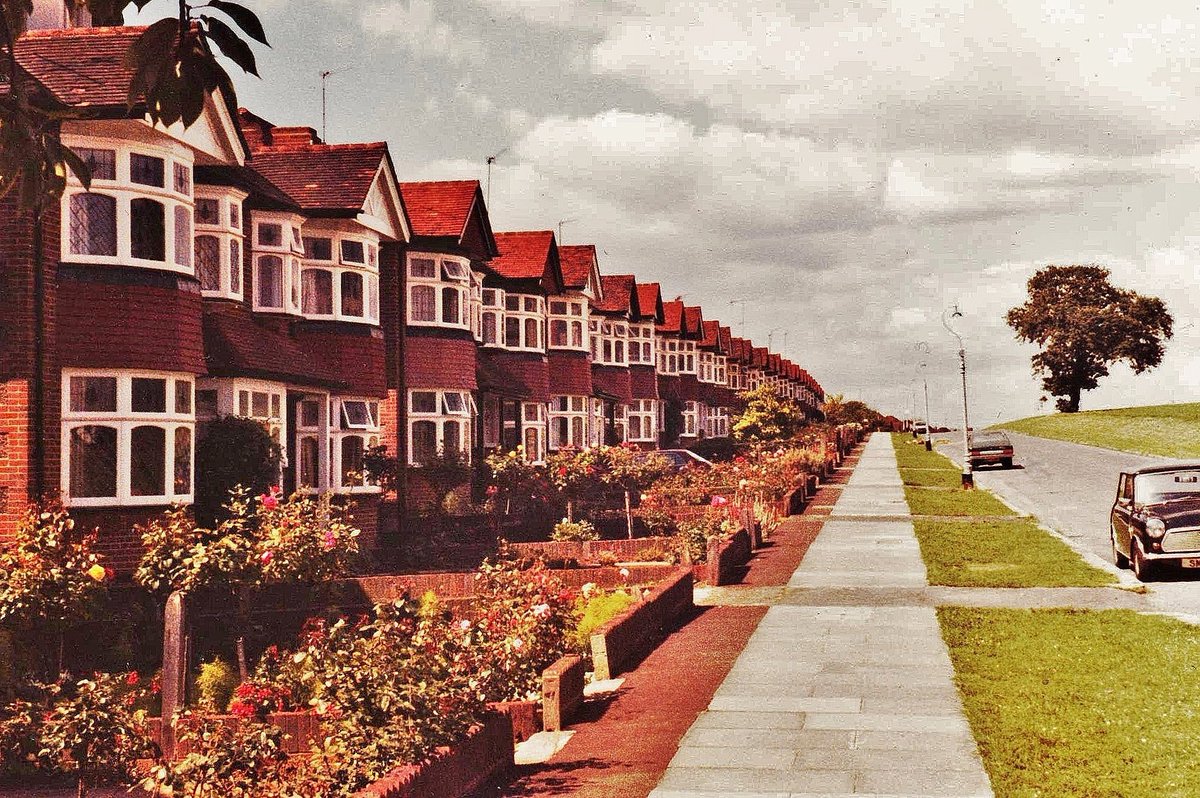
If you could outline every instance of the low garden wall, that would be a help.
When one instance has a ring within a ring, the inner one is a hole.
[[[562,731],[569,720],[583,704],[586,665],[582,657],[570,655],[561,658],[543,672],[542,683],[542,712],[543,726],[546,731]]]
[[[583,563],[595,563],[602,554],[608,554],[623,562],[639,562],[643,552],[650,552],[656,549],[668,552],[672,551],[675,544],[673,538],[662,536],[619,540],[573,541],[555,541],[532,543],[519,543],[509,544],[510,551],[520,556],[539,557],[549,560],[573,560]]]
[[[745,529],[741,529],[727,538],[715,538],[709,541],[707,562],[698,568],[702,579],[712,586],[728,585],[737,581],[740,568],[748,562],[752,554],[750,533]]]
[[[693,576],[690,567],[675,568],[673,575],[657,584],[641,602],[633,605],[623,613],[595,630],[590,639],[594,672],[596,680],[606,680],[633,667],[656,646],[660,639],[673,627],[680,617],[693,608]]]
[[[320,717],[314,713],[306,711],[273,712],[267,716],[268,722],[282,730],[287,735],[282,744],[283,750],[290,755],[311,752],[311,741],[320,736]],[[240,725],[245,719],[237,715],[221,714],[217,715],[189,716],[180,717],[176,723],[175,742],[171,755],[171,759],[181,759],[191,752],[189,741],[183,738],[189,729],[198,727],[201,720],[210,721],[214,720],[230,727]],[[158,717],[148,718],[149,734],[151,739],[161,747],[162,739],[162,719]]]
[[[453,747],[442,749],[426,762],[420,765],[398,767],[382,779],[356,793],[354,798],[460,798],[479,788],[512,765],[514,756],[513,735],[509,715],[502,713],[492,713],[465,738]]]
[[[519,701],[493,702],[487,705],[489,710],[505,714],[509,717],[511,726],[514,746],[528,739],[535,734],[543,730],[543,711],[541,702],[534,700]]]

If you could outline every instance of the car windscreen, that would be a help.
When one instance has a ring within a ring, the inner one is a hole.
[[[1148,473],[1136,475],[1134,482],[1134,501],[1139,504],[1151,504],[1179,498],[1200,497],[1200,469],[1188,469],[1186,470]]]

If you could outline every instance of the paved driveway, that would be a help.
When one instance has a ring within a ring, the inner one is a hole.
[[[989,467],[976,471],[976,484],[994,492],[1019,511],[1033,515],[1062,535],[1091,562],[1111,563],[1108,516],[1115,493],[1117,478],[1120,471],[1156,463],[1171,462],[1168,458],[1140,456],[1066,442],[1009,433],[1014,445],[1016,466],[1012,470]],[[1169,575],[1165,581],[1153,584],[1155,606],[1167,612],[1179,612],[1200,616],[1200,574],[1176,577]],[[951,443],[937,446],[940,451],[961,464],[961,437]],[[1127,572],[1123,572],[1123,582],[1137,584]]]

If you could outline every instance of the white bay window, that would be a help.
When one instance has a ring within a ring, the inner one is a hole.
[[[203,296],[239,300],[243,299],[243,233],[241,225],[241,206],[248,194],[237,189],[208,186],[197,186],[196,191],[194,252],[193,263]]]
[[[472,275],[469,263],[466,259],[420,253],[410,253],[407,258],[408,280],[408,324],[471,329],[473,313],[471,305]]]
[[[299,314],[301,310],[301,259],[303,248],[300,230],[303,219],[295,214],[256,211],[252,214],[254,279],[253,306],[255,311]]]
[[[380,487],[372,482],[366,473],[364,465],[364,456],[368,449],[378,446],[381,434],[380,403],[377,399],[338,397],[331,401],[329,431],[330,473],[329,482],[337,492],[361,493],[380,492]]]
[[[550,298],[549,303],[549,346],[553,348],[587,351],[588,346],[586,333],[588,317],[587,303],[582,298],[574,299]]]
[[[588,443],[586,432],[590,398],[582,396],[557,396],[552,399],[549,412],[550,448],[556,450],[569,447],[582,448]]]
[[[469,392],[458,390],[413,389],[409,391],[409,438],[408,457],[410,465],[422,465],[430,463],[441,457],[461,459],[470,462],[471,420],[475,414],[474,400]]]
[[[657,437],[657,430],[656,423],[657,415],[656,400],[646,399],[640,399],[632,402],[628,407],[626,420],[627,424],[627,440],[642,443],[655,441]]]
[[[193,485],[195,417],[193,376],[185,374],[123,371],[88,371],[64,370],[63,381],[61,489],[67,506],[149,505],[193,501]]]
[[[307,318],[335,320],[378,324],[379,318],[378,240],[372,237],[333,233],[325,235],[315,233],[304,235],[304,259],[301,283],[301,314]]]

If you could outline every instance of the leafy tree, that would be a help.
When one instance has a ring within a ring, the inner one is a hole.
[[[826,423],[831,426],[856,423],[870,429],[883,419],[881,414],[861,401],[855,400],[846,400],[842,394],[835,394],[827,397],[822,407]]]
[[[200,117],[207,97],[217,90],[236,108],[236,95],[231,78],[214,54],[213,46],[247,73],[258,75],[254,53],[242,35],[263,44],[269,44],[258,16],[242,5],[228,0],[212,0],[194,4],[189,0],[178,0],[178,14],[151,24],[130,48],[126,64],[134,70],[126,101],[131,115],[147,115],[152,122],[168,126],[180,122],[189,127]],[[61,196],[70,169],[87,186],[91,174],[82,160],[60,143],[59,131],[62,121],[86,118],[87,109],[65,110],[57,107],[21,75],[14,46],[33,10],[32,0],[0,0],[0,82],[6,89],[0,96],[0,197],[17,190],[23,208],[35,211],[35,219]],[[134,5],[141,10],[150,0],[82,0],[97,24],[121,24],[124,9]]]
[[[1164,342],[1173,335],[1173,319],[1162,300],[1111,285],[1109,269],[1097,266],[1047,266],[1034,274],[1027,283],[1028,298],[1025,304],[1008,310],[1005,321],[1016,331],[1018,339],[1038,345],[1043,350],[1032,357],[1032,373],[1042,377],[1043,390],[1056,398],[1058,411],[1070,413],[1079,411],[1081,392],[1097,387],[1099,379],[1108,375],[1110,365],[1123,361],[1137,374],[1159,365],[1165,351]]]
[[[784,398],[771,386],[764,385],[740,395],[746,404],[745,409],[734,422],[732,428],[733,437],[740,441],[767,441],[791,439],[806,422],[803,411],[794,401]]]
[[[632,496],[643,492],[660,479],[673,471],[670,461],[661,454],[643,451],[630,442],[618,446],[604,447],[601,451],[600,456],[603,463],[602,481],[606,484],[618,487],[623,491],[628,538],[633,539],[633,525]]]
[[[198,435],[196,451],[196,492],[195,511],[198,523],[205,526],[214,524],[226,515],[224,507],[234,489],[240,486],[255,494],[266,493],[271,486],[278,481],[282,454],[281,447],[273,441],[263,424],[253,419],[235,416],[225,416],[202,424]]]

